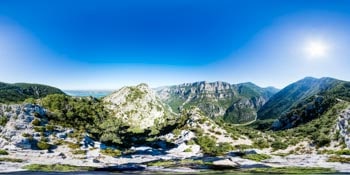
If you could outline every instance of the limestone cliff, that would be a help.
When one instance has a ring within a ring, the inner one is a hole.
[[[212,118],[219,117],[224,117],[225,121],[236,123],[242,123],[251,121],[256,118],[256,112],[277,90],[273,88],[261,88],[251,83],[233,84],[218,81],[210,83],[203,81],[201,82],[189,83],[173,86],[158,88],[157,93],[161,100],[170,106],[174,112],[179,112],[183,109],[187,109],[192,106],[195,106],[199,108],[208,116]]]

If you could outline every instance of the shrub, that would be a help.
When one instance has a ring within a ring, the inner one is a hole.
[[[82,146],[78,143],[74,143],[68,142],[68,147],[72,149],[78,149]]]
[[[75,150],[71,153],[76,155],[79,154],[85,154],[88,152],[85,150]]]
[[[23,168],[28,170],[31,171],[35,171],[52,172],[64,172],[81,171],[86,171],[93,170],[95,169],[91,167],[77,166],[61,164],[46,165],[38,164],[31,164],[23,167]]]
[[[335,162],[346,163],[350,163],[350,158],[348,157],[334,156],[332,156],[328,158],[327,162]]]
[[[192,140],[188,140],[187,143],[187,145],[194,145],[195,143],[195,141],[191,139]]]
[[[102,150],[100,151],[102,154],[110,156],[115,157],[121,156],[121,151],[116,149],[107,148],[107,149]]]
[[[42,141],[40,141],[37,143],[37,147],[41,150],[45,150],[49,149],[51,145],[46,142]]]
[[[261,138],[262,139],[256,139],[254,142],[254,146],[260,148],[261,149],[265,148],[269,148],[270,145],[269,144],[265,139]]]
[[[8,120],[6,116],[1,116],[0,119],[0,126],[5,126],[7,124]]]
[[[199,136],[196,140],[197,143],[201,148],[203,152],[203,153],[208,154],[213,154],[213,151],[212,151],[216,146],[216,141],[212,139],[208,136]]]
[[[241,152],[245,152],[246,149],[250,149],[253,147],[251,145],[241,144],[239,145],[235,145],[235,148],[239,150]]]
[[[201,148],[204,154],[213,155],[218,156],[223,155],[228,152],[232,150],[234,148],[228,143],[219,143],[217,146],[216,141],[216,140],[208,136],[201,136],[197,138],[195,140],[197,143]]]
[[[36,126],[40,126],[40,120],[39,119],[35,119],[32,121],[32,125]]]
[[[28,133],[23,133],[22,136],[27,138],[32,136]]]
[[[256,161],[260,162],[261,161],[266,159],[270,159],[272,157],[266,154],[247,154],[243,156],[242,157],[242,158]]]
[[[46,125],[46,130],[50,132],[54,131],[54,126],[52,125]]]
[[[42,126],[35,126],[34,129],[35,132],[45,132],[45,128]]]
[[[185,152],[192,152],[192,149],[190,148],[188,148],[183,151]]]
[[[271,146],[274,150],[284,149],[288,148],[288,145],[285,143],[281,141],[276,141],[272,143]]]
[[[319,147],[328,146],[330,144],[331,140],[332,139],[328,138],[325,134],[320,134],[315,140],[316,146]]]
[[[24,161],[21,159],[12,158],[4,157],[0,157],[0,162],[7,162],[20,163]]]
[[[179,136],[181,134],[181,130],[179,129],[175,129],[174,131],[173,129],[173,133],[175,136]]]
[[[348,149],[344,149],[334,152],[338,155],[350,155],[350,150]]]
[[[1,150],[0,148],[0,155],[8,155],[8,152],[5,150]]]

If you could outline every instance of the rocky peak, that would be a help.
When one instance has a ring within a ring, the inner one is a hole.
[[[108,96],[102,100],[106,103],[106,107],[113,111],[116,117],[120,118],[134,128],[140,129],[144,129],[149,128],[160,122],[164,122],[167,118],[172,116],[169,111],[156,96],[153,90],[149,88],[148,84],[139,84],[141,85],[134,86],[124,87]]]

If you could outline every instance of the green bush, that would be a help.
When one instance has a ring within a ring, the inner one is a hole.
[[[46,130],[50,132],[54,131],[54,126],[52,125],[46,125]]]
[[[26,169],[30,171],[34,171],[51,172],[64,172],[81,171],[90,171],[95,169],[91,167],[77,166],[61,164],[46,165],[40,164],[31,164],[23,167],[23,169]]]
[[[5,150],[1,150],[0,148],[0,155],[8,155],[8,152]]]
[[[242,158],[256,161],[260,162],[261,161],[266,159],[270,159],[272,157],[266,154],[245,154],[247,155],[243,155]]]
[[[32,125],[36,126],[40,126],[40,120],[39,119],[35,119],[32,121]]]
[[[37,147],[41,150],[45,150],[49,149],[51,145],[46,142],[42,141],[40,141],[37,143]]]
[[[288,145],[285,143],[281,141],[276,141],[272,143],[271,146],[274,150],[284,149],[288,148]]]
[[[41,126],[35,126],[34,129],[35,132],[45,132],[45,127]]]
[[[335,154],[340,155],[350,155],[350,150],[348,149],[341,149],[343,150],[336,151]]]
[[[78,143],[74,143],[68,142],[68,147],[71,149],[78,149],[82,146]]]
[[[253,145],[258,148],[262,149],[265,148],[269,148],[270,146],[268,142],[266,142],[268,141],[262,138],[261,138],[259,139],[254,140],[254,144]]]
[[[8,120],[6,116],[0,116],[0,126],[5,126],[7,124]]]
[[[329,145],[331,141],[331,139],[327,136],[325,134],[321,134],[316,137],[318,138],[315,138],[315,142],[317,147],[329,146]]]
[[[223,155],[228,152],[232,150],[234,148],[228,143],[222,143],[216,144],[216,140],[208,136],[200,136],[195,139],[196,143],[200,146],[204,154],[213,155],[218,156]]]
[[[81,154],[85,154],[88,152],[85,150],[75,150],[71,153],[76,155]]]
[[[28,133],[23,133],[22,136],[26,138],[27,138],[32,136]]]
[[[183,151],[186,152],[192,152],[192,149],[191,148],[187,148]]]
[[[0,162],[7,162],[20,163],[24,161],[21,159],[12,158],[6,157],[0,157]]]
[[[196,141],[196,142],[201,148],[203,152],[203,153],[211,155],[215,153],[213,153],[213,149],[215,149],[216,145],[216,141],[211,138],[208,136],[200,136],[198,137],[197,137],[195,141]]]
[[[108,148],[100,151],[102,154],[114,157],[117,157],[122,155],[121,151],[116,149],[115,149]]]
[[[350,163],[350,158],[348,157],[334,156],[330,156],[332,157],[329,157],[327,161],[330,162],[335,162],[346,163]]]

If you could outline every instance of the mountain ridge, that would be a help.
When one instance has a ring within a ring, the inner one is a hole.
[[[202,81],[197,81],[199,82],[187,83],[159,88],[157,88],[157,93],[161,100],[172,108],[172,110],[179,113],[183,109],[187,109],[191,106],[198,106],[207,115],[212,118],[223,117],[227,121],[235,123],[243,123],[251,121],[256,118],[256,112],[265,102],[271,96],[277,91],[275,88],[262,88],[250,82],[246,83],[235,84],[219,81],[212,82]],[[244,118],[242,117],[246,115],[250,115]]]
[[[11,84],[2,82],[0,82],[0,102],[3,103],[7,102],[12,103],[21,102],[28,98],[32,98],[36,99],[44,97],[50,94],[64,94],[64,92],[57,88],[51,86],[39,84],[23,83],[15,83]]]

